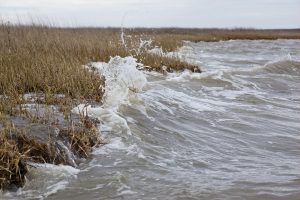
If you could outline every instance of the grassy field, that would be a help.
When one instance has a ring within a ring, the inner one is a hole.
[[[19,187],[24,184],[24,176],[27,172],[26,161],[65,163],[62,158],[59,162],[53,158],[53,152],[41,155],[52,144],[45,141],[39,141],[30,137],[30,132],[16,128],[11,121],[12,116],[20,116],[27,119],[31,123],[53,125],[46,120],[30,115],[21,105],[28,102],[24,95],[30,93],[36,96],[34,103],[53,105],[57,106],[66,117],[70,115],[71,108],[81,102],[101,102],[104,91],[100,89],[104,87],[104,78],[84,68],[83,65],[96,61],[109,61],[112,56],[132,56],[145,65],[151,67],[147,69],[163,72],[163,66],[167,66],[167,71],[181,71],[185,69],[195,70],[199,68],[178,58],[149,53],[149,49],[156,47],[162,48],[165,52],[174,51],[181,46],[183,40],[197,41],[214,41],[236,39],[276,39],[280,38],[293,39],[300,39],[300,30],[265,30],[243,29],[175,29],[171,28],[157,29],[124,29],[122,34],[121,28],[62,28],[33,25],[29,26],[1,24],[0,29],[0,188],[6,188],[13,184]],[[87,125],[90,119],[81,116],[81,121],[75,131],[73,125],[60,129],[60,136],[71,143],[74,150],[80,156],[86,157],[95,143],[90,141],[98,141],[97,134],[94,130],[95,125]]]

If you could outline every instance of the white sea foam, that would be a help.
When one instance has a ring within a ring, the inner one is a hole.
[[[77,178],[77,176],[80,171],[79,169],[76,169],[70,166],[62,165],[44,164],[32,163],[28,163],[34,168],[31,168],[30,172],[26,177],[31,181],[27,181],[24,187],[17,190],[17,192],[8,192],[3,195],[3,198],[7,198],[11,199],[13,197],[23,198],[30,199],[43,199],[50,195],[54,194],[61,190],[65,189],[69,183],[71,179]],[[2,198],[1,193],[0,196]],[[44,180],[47,179],[47,181]]]
[[[48,173],[56,175],[65,176],[71,176],[76,177],[80,170],[70,166],[66,165],[56,165],[50,164],[44,163],[46,164],[34,163],[30,163],[31,167],[32,166],[36,168],[34,170],[38,171],[42,171],[44,173]]]
[[[153,48],[149,50],[148,49],[148,53],[154,54],[162,56],[165,56],[166,54],[163,50],[162,48],[156,47],[154,48]]]
[[[145,77],[142,72],[139,71],[135,68],[139,65],[133,57],[129,57],[123,58],[116,56],[109,61],[109,63],[105,63],[101,62],[97,63],[92,63],[92,67],[96,68],[100,74],[104,76],[106,80],[105,83],[104,106],[107,107],[118,107],[120,104],[128,102],[128,99],[130,92],[140,92],[145,85],[147,81]]]
[[[199,98],[191,96],[182,92],[180,92],[167,88],[162,88],[159,90],[149,90],[145,93],[143,95],[147,107],[152,107],[153,110],[157,110],[157,112],[165,111],[169,114],[174,115],[174,114],[173,110],[180,109],[188,111],[203,111],[218,110],[222,111],[223,109],[231,103],[224,103],[214,100],[199,99]],[[156,103],[159,102],[168,102],[168,106],[164,107],[162,107],[163,103]]]
[[[93,107],[89,105],[80,105],[73,109],[73,113],[83,113],[93,117],[97,118],[104,123],[106,127],[111,127],[111,130],[117,133],[121,133],[125,132],[130,134],[130,130],[125,119],[120,116],[118,112],[120,105],[126,104],[130,104],[131,97],[135,95],[135,93],[141,92],[143,88],[146,84],[147,80],[144,74],[135,68],[139,65],[133,57],[128,57],[122,58],[117,56],[112,58],[108,63],[98,62],[92,63],[88,66],[98,71],[98,73],[105,77],[105,91],[103,99],[103,105],[99,107]]]
[[[91,105],[87,105],[81,104],[72,110],[73,112],[78,114],[82,113],[91,117],[93,117],[98,119],[103,123],[106,128],[106,131],[113,131],[117,134],[121,134],[125,132],[126,133],[131,134],[129,127],[126,120],[118,114],[118,112],[116,108],[104,108],[103,106],[99,107],[92,107]]]

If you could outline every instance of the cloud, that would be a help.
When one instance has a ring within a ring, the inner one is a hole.
[[[289,28],[300,27],[300,0],[253,0],[249,1],[233,0],[134,0],[37,0],[0,0],[0,15],[5,18],[14,21],[18,15],[24,21],[31,20],[32,16],[41,19],[50,19],[58,22],[63,25],[68,25],[72,22],[77,22],[72,25],[89,26],[120,26],[125,15],[125,26],[170,26],[193,27],[246,27],[269,28]]]

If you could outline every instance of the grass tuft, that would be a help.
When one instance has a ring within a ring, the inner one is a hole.
[[[26,174],[28,170],[26,165],[24,162],[24,157],[18,150],[16,143],[13,141],[8,140],[7,138],[3,136],[2,132],[0,132],[1,133],[0,138],[1,145],[0,146],[0,189],[4,189],[8,188],[12,185],[15,185],[17,187],[22,187],[25,183],[25,174]]]

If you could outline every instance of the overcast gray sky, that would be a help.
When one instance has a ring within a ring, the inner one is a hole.
[[[25,23],[29,21],[39,19],[43,21],[55,23],[64,26],[118,26],[133,27],[137,26],[142,27],[238,27],[269,28],[300,28],[300,0],[0,0],[0,17],[5,20],[9,20],[12,22],[19,20]]]

